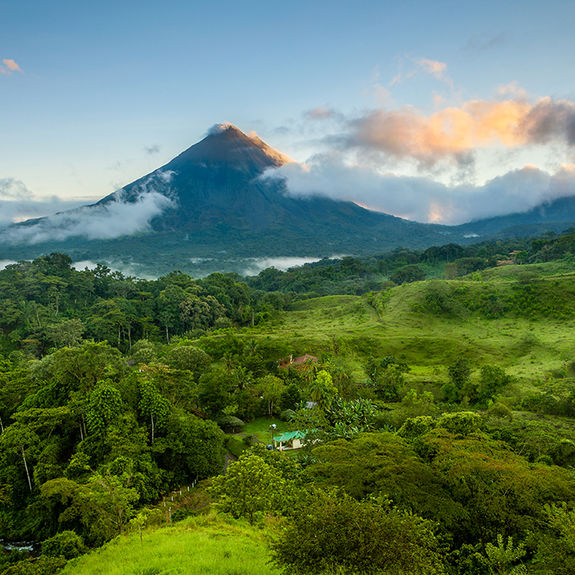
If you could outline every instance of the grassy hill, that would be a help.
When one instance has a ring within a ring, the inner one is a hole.
[[[365,378],[362,369],[362,357],[395,355],[410,364],[412,382],[432,382],[440,384],[447,379],[446,366],[464,355],[476,369],[487,363],[495,363],[517,378],[520,387],[536,386],[551,371],[569,370],[572,357],[571,334],[575,324],[575,287],[573,267],[564,262],[551,262],[537,265],[509,266],[483,271],[457,280],[430,280],[405,284],[377,293],[364,296],[327,296],[296,302],[290,311],[282,313],[272,326],[257,327],[255,332],[290,344],[295,353],[308,353],[344,356],[357,378]]]
[[[121,535],[101,548],[68,563],[61,574],[65,575],[147,575],[200,573],[204,575],[271,575],[280,572],[267,564],[269,560],[265,531],[248,525],[249,524],[213,514],[211,515],[188,518],[171,526],[144,531],[141,542],[138,533]]]

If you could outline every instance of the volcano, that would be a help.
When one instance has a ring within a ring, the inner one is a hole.
[[[231,124],[213,126],[204,139],[189,148],[163,166],[93,204],[51,216],[12,225],[0,234],[0,259],[27,259],[55,251],[68,253],[75,261],[89,260],[109,263],[138,264],[145,273],[157,274],[177,269],[195,274],[202,261],[202,274],[211,271],[240,271],[241,265],[229,265],[231,260],[278,257],[328,257],[339,254],[359,255],[380,254],[398,247],[418,249],[450,243],[468,243],[496,237],[539,234],[549,230],[560,231],[573,225],[575,218],[575,198],[567,198],[522,214],[514,214],[457,226],[444,226],[418,223],[363,208],[353,203],[311,194],[304,197],[290,195],[286,181],[274,171],[291,160],[254,135],[247,135]]]
[[[367,210],[351,202],[336,201],[323,197],[294,198],[289,195],[284,179],[273,177],[273,170],[291,161],[288,157],[269,146],[258,137],[247,135],[231,124],[221,124],[213,127],[205,139],[189,148],[164,166],[100,201],[99,205],[117,201],[120,195],[124,201],[136,202],[153,181],[169,180],[169,184],[162,192],[173,201],[173,206],[151,221],[151,227],[156,232],[182,232],[193,235],[197,241],[216,237],[273,242],[276,237],[281,238],[291,253],[303,242],[310,248],[325,253],[335,248],[346,250],[359,243],[382,243],[381,248],[399,245],[413,245],[414,237],[426,236],[424,243],[440,238],[439,227],[415,223],[384,214]]]
[[[185,270],[190,268],[188,263],[199,258],[301,256],[323,257],[339,254],[381,253],[399,246],[418,248],[452,241],[449,227],[417,223],[363,208],[351,202],[339,201],[320,196],[292,197],[284,179],[274,176],[274,169],[292,160],[253,135],[247,135],[231,124],[221,124],[213,127],[204,139],[189,148],[165,165],[91,205],[52,216],[16,224],[4,231],[4,245],[0,252],[0,258],[28,258],[52,251],[66,252],[75,260],[107,261],[121,259],[144,263],[157,269],[169,266]],[[121,217],[115,216],[121,208]]]

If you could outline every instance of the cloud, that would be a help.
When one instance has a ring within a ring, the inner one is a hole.
[[[319,106],[304,113],[305,119],[314,121],[319,120],[330,120],[335,119],[337,120],[342,119],[343,115],[332,108],[325,106]]]
[[[170,182],[174,172],[156,172],[139,185],[137,189],[130,189],[130,198],[125,190],[118,190],[110,200],[105,200],[93,205],[79,207],[15,226],[9,226],[0,233],[0,241],[13,244],[21,243],[32,244],[48,241],[62,241],[72,237],[83,237],[87,239],[110,239],[149,230],[151,220],[167,209],[175,207],[175,200],[170,198]]]
[[[473,220],[516,212],[526,211],[544,202],[575,194],[575,165],[564,166],[553,175],[530,166],[511,171],[480,186],[465,184],[450,186],[423,177],[401,176],[390,173],[381,173],[371,167],[345,164],[342,155],[333,153],[316,157],[306,164],[293,163],[266,172],[266,177],[285,177],[288,194],[296,196],[323,195],[340,200],[352,201],[366,207],[412,220],[448,224],[458,224]]]
[[[33,196],[32,192],[27,188],[23,182],[12,178],[0,178],[0,200],[30,200]]]
[[[22,72],[20,66],[12,59],[3,59],[0,65],[0,74],[9,75],[15,72]]]
[[[215,124],[207,131],[207,135],[210,136],[221,134],[230,129],[235,128],[236,127],[232,124],[228,122],[224,122],[224,123]]]
[[[23,182],[12,178],[0,178],[0,227],[5,227],[15,222],[19,222],[31,218],[38,218],[64,210],[76,208],[85,203],[78,200],[65,200],[55,197],[48,197],[38,198],[29,190]]]
[[[438,79],[443,79],[445,74],[447,70],[447,64],[443,62],[431,60],[426,58],[421,58],[415,61],[423,70],[431,74]]]
[[[359,117],[347,121],[347,132],[327,138],[341,148],[380,152],[396,158],[411,158],[427,168],[445,159],[461,164],[468,164],[474,152],[479,149],[500,146],[511,149],[524,146],[546,144],[550,142],[565,143],[570,146],[575,145],[575,102],[542,98],[533,104],[518,96],[504,100],[474,100],[466,102],[458,107],[447,107],[427,115],[412,106],[393,110],[380,109],[370,111]],[[520,93],[520,89],[509,85],[506,89]]]
[[[522,120],[521,128],[531,141],[542,144],[558,139],[566,141],[569,146],[575,145],[575,102],[564,100],[555,101],[550,98],[543,98],[533,106]]]
[[[421,57],[423,58],[400,58],[400,70],[396,76],[388,83],[390,87],[401,84],[407,80],[417,76],[420,72],[424,72],[430,74],[439,80],[446,81],[451,87],[452,83],[450,79],[447,75],[447,64],[443,62]],[[406,71],[403,70],[406,60],[409,64],[409,69]]]
[[[505,44],[507,40],[505,33],[497,33],[495,34],[481,34],[473,36],[469,39],[464,47],[464,52],[466,52],[470,55],[478,54]]]

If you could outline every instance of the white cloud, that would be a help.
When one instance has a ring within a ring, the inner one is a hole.
[[[412,220],[448,224],[459,224],[472,220],[528,210],[543,202],[566,196],[575,195],[575,166],[564,166],[553,175],[530,166],[511,171],[480,186],[468,184],[450,186],[422,177],[401,176],[391,173],[382,173],[371,167],[346,164],[340,154],[329,154],[316,157],[306,164],[292,163],[267,172],[265,177],[282,177],[286,179],[288,193],[295,196],[323,195],[340,200],[352,201],[365,207]]]
[[[129,201],[124,190],[117,191],[112,200],[97,204],[60,212],[26,224],[8,227],[0,234],[0,240],[9,243],[21,243],[32,244],[47,241],[59,241],[74,237],[83,237],[87,239],[110,239],[143,231],[149,230],[151,220],[167,209],[175,206],[175,201],[169,197],[172,172],[157,172],[138,186],[136,201]]]

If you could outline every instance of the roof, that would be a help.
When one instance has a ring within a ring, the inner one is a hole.
[[[305,368],[308,364],[315,363],[319,361],[317,357],[306,353],[305,355],[295,358],[291,355],[287,358],[279,361],[279,368],[294,367],[301,367]]]
[[[305,355],[293,359],[293,364],[297,365],[305,363],[309,361],[316,362],[318,361],[318,358],[314,356],[309,354],[305,354]]]
[[[290,441],[294,439],[304,439],[307,434],[307,432],[297,430],[295,431],[282,433],[273,437],[274,441],[281,442],[286,442]]]

